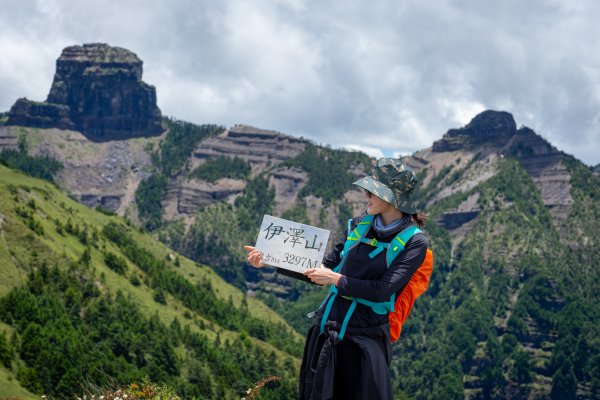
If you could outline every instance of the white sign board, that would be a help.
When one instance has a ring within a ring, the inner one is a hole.
[[[322,262],[330,232],[323,229],[267,215],[264,215],[255,248],[262,252],[264,264],[289,270],[302,273],[308,268],[318,268]]]

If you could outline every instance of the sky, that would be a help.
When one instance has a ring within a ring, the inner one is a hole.
[[[428,147],[449,129],[462,127],[484,109],[512,112],[518,126],[529,126],[555,146],[590,165],[600,164],[600,23],[600,2],[596,0],[505,0],[501,1],[399,0],[358,1],[246,0],[0,0],[0,111],[8,111],[18,97],[44,101],[51,86],[56,60],[64,47],[97,41],[131,50],[144,61],[144,81],[156,87],[158,103],[164,115],[196,123],[214,123],[229,127],[239,123],[304,137],[321,144],[362,150],[373,156],[400,156]]]

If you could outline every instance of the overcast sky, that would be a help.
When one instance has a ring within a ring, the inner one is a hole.
[[[131,50],[144,61],[144,81],[155,86],[162,114],[197,123],[214,123],[230,126],[241,123],[313,139],[316,143],[359,148],[373,155],[407,154],[429,146],[451,128],[462,127],[485,108],[512,112],[518,125],[529,126],[559,148],[592,165],[600,163],[600,8],[599,0],[555,1],[520,0],[482,1],[416,0],[337,1],[187,0],[0,0],[0,111],[7,111],[18,97],[43,101],[49,92],[56,60],[65,46],[99,41]]]

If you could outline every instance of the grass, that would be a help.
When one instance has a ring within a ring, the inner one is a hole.
[[[12,373],[2,366],[0,366],[0,400],[7,399],[15,400],[18,399],[24,399],[39,400],[40,397],[33,394],[22,387],[20,385]]]
[[[14,213],[14,207],[25,204],[32,198],[38,206],[36,217],[44,229],[45,235],[35,237],[41,247],[50,254],[64,256],[71,260],[78,260],[85,248],[76,237],[67,234],[63,237],[57,233],[54,220],[58,219],[64,223],[69,217],[74,224],[86,224],[99,230],[110,221],[123,222],[122,218],[115,216],[108,216],[90,209],[70,199],[51,184],[30,178],[0,165],[0,187],[6,186],[0,195],[0,212],[6,220],[0,236],[9,225],[14,229],[13,221],[18,218]],[[214,271],[178,254],[181,266],[173,269],[193,283],[201,282],[205,277],[209,279],[219,297],[227,301],[231,297],[235,305],[239,306],[244,296],[238,289],[222,280]],[[0,247],[0,258],[3,262],[0,270],[4,276],[13,276],[8,280],[3,280],[2,285],[9,288],[22,281],[23,274],[18,272],[8,250],[12,246],[29,247],[24,243],[9,243],[5,240]],[[136,243],[152,252],[156,258],[163,259],[174,252],[147,234],[131,229]],[[134,287],[123,277],[114,273],[104,265],[101,254],[95,249],[91,249],[99,273],[104,272],[107,277],[114,276],[109,286],[130,292]],[[263,303],[253,298],[248,298],[248,306],[253,316],[272,322],[285,322],[282,318]],[[106,243],[107,249],[119,254],[119,250],[110,243]],[[28,229],[24,228],[19,232],[13,232],[19,236],[25,236]],[[11,196],[11,191],[8,186],[17,191],[17,195]],[[20,199],[18,203],[14,201],[14,196]],[[6,240],[9,235],[3,235]]]
[[[103,226],[112,221],[126,223],[120,216],[109,216],[88,208],[72,200],[50,183],[32,178],[0,165],[0,273],[0,296],[24,282],[25,276],[32,266],[45,261],[50,265],[68,266],[69,262],[79,260],[86,247],[78,238],[66,232],[61,235],[57,230],[57,220],[64,224],[69,220],[80,227],[87,226],[89,231],[96,229],[101,232]],[[131,296],[147,316],[156,316],[168,326],[176,317],[183,326],[190,326],[191,330],[203,334],[211,341],[219,334],[223,340],[234,340],[239,336],[238,332],[230,331],[219,326],[219,321],[208,321],[183,305],[180,301],[167,294],[167,305],[154,302],[153,291],[142,282],[138,287],[128,281],[132,273],[143,278],[144,272],[130,262],[125,276],[117,274],[105,265],[101,248],[122,256],[119,249],[109,241],[104,241],[100,234],[99,248],[91,247],[91,264],[96,271],[97,283],[102,290],[114,293],[118,291]],[[180,266],[176,267],[173,261],[167,262],[167,266],[194,283],[200,282],[207,277],[218,296],[226,301],[231,297],[235,305],[240,305],[244,296],[238,289],[222,280],[214,271],[176,253],[149,235],[133,228],[131,234],[138,245],[152,252],[156,258],[165,260],[170,253],[179,258]],[[20,388],[13,371],[0,368],[0,399],[7,397],[34,398],[31,394]],[[255,317],[274,323],[286,323],[283,319],[259,300],[247,298],[249,312]],[[35,234],[28,228],[24,219],[16,213],[17,206],[31,211],[34,219],[43,229],[43,235]],[[263,341],[250,337],[255,344],[269,351],[273,350],[279,357],[292,359],[294,364],[299,365],[299,360]],[[0,330],[7,331],[10,327],[0,323]],[[295,339],[300,339],[300,335],[294,332]]]

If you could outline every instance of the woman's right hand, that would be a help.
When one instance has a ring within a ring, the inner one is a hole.
[[[264,266],[262,262],[262,255],[260,251],[251,246],[244,246],[244,249],[249,252],[247,260],[249,264],[256,268],[260,268]]]

